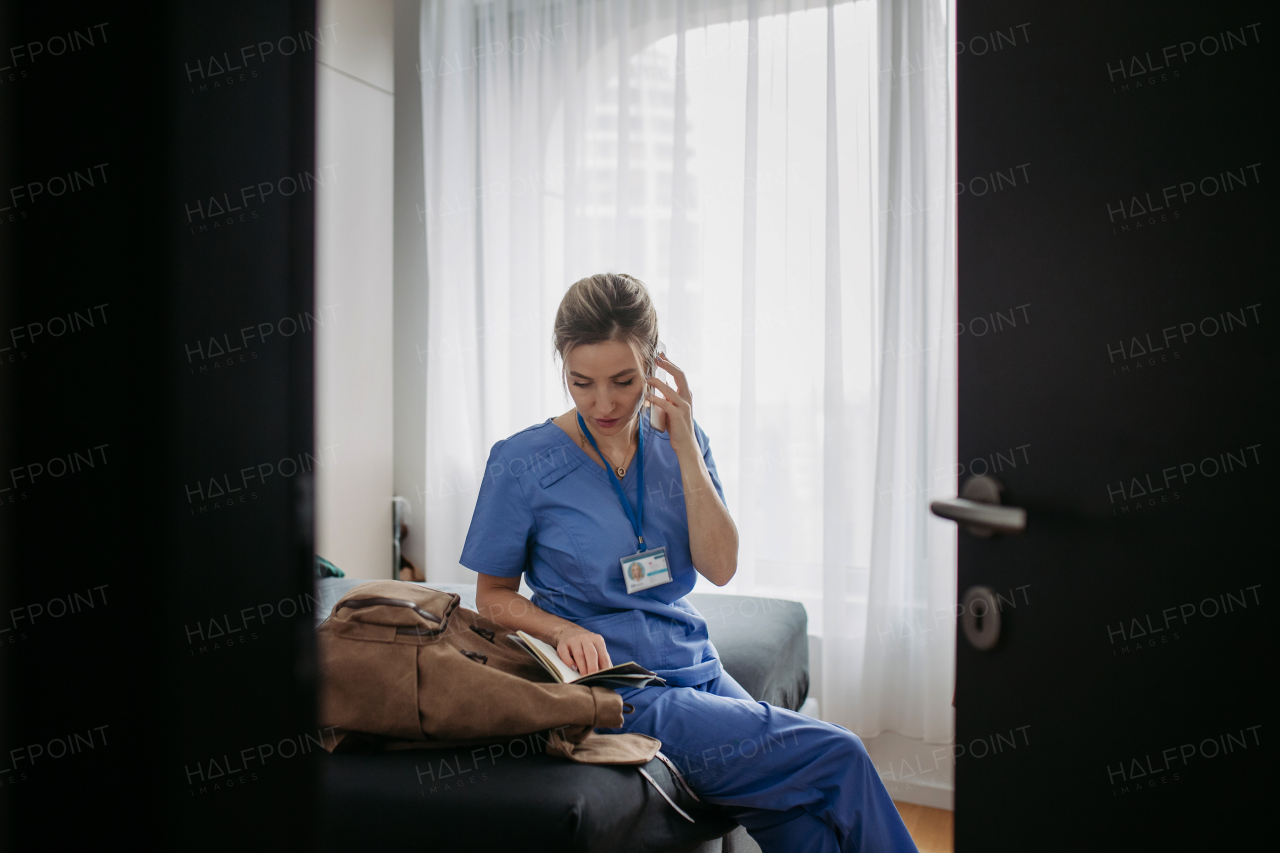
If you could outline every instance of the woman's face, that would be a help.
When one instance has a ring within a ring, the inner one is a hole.
[[[620,341],[609,341],[596,344],[578,346],[571,350],[566,360],[569,390],[578,411],[596,435],[610,436],[618,434],[627,429],[638,410],[640,399],[646,388],[640,362],[630,345]]]

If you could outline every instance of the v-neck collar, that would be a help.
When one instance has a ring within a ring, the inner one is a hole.
[[[605,483],[611,485],[609,474],[598,462],[596,458],[584,450],[578,440],[574,439],[556,424],[554,418],[548,418],[546,423],[568,439],[575,451],[583,457],[595,475]],[[634,480],[635,458],[633,457],[632,464],[620,480],[625,489],[630,480]],[[640,416],[639,429],[646,429],[648,425],[648,411],[643,411]],[[654,432],[650,430],[651,438]],[[652,444],[652,440],[645,443]],[[648,456],[646,451],[646,462]]]

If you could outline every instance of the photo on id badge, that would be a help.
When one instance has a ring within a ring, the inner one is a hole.
[[[630,594],[670,582],[672,579],[664,546],[632,555],[621,560],[624,579],[628,594]]]

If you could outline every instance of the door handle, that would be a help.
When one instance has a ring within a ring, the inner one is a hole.
[[[989,537],[996,533],[1015,534],[1024,532],[1026,524],[1026,510],[1019,507],[1001,506],[1000,495],[1003,487],[995,478],[984,475],[976,475],[965,482],[959,497],[932,501],[929,508],[937,516],[958,522],[963,529],[976,536]]]

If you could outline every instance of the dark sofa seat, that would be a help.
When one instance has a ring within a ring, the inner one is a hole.
[[[734,830],[736,822],[712,809],[702,809],[682,795],[663,764],[656,759],[644,768],[697,822],[691,824],[670,807],[632,767],[578,765],[539,753],[524,753],[515,758],[505,752],[490,761],[488,747],[477,750],[411,750],[371,755],[337,755],[324,758],[322,817],[323,837],[329,850],[349,850],[403,843],[405,851],[448,845],[472,851],[691,851],[701,844]]]
[[[416,845],[460,843],[475,851],[693,851],[735,829],[737,823],[713,807],[703,807],[684,794],[657,758],[644,768],[676,803],[697,821],[688,823],[631,767],[578,765],[543,754],[536,735],[481,747],[452,750],[410,750],[369,755],[330,755],[323,758],[322,838],[327,849],[337,850],[399,842]],[[711,636],[726,669],[753,697],[795,710],[808,695],[807,617],[798,602],[714,594],[694,594],[688,598],[707,618]],[[338,599],[362,579],[328,578],[318,582],[321,605],[316,608],[317,623],[327,616]],[[429,584],[461,595],[465,606],[474,607],[474,585]],[[743,840],[740,828],[732,836]]]

